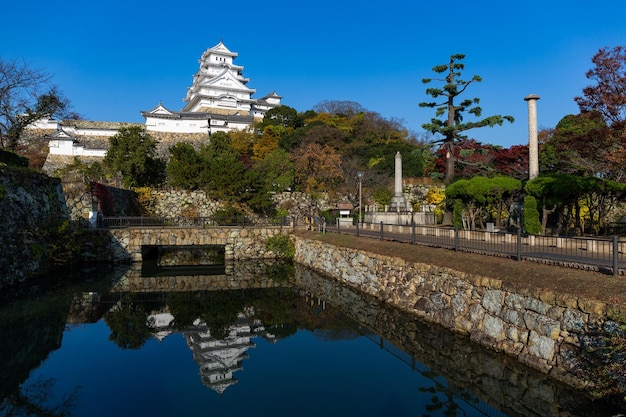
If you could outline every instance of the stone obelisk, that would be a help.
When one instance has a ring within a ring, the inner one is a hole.
[[[408,206],[403,194],[402,189],[402,160],[400,152],[398,151],[395,156],[395,165],[394,188],[394,195],[391,200],[390,211],[395,211],[399,212],[408,211]]]
[[[539,172],[538,163],[538,144],[537,121],[537,115],[536,102],[541,98],[535,94],[530,94],[523,99],[528,102],[528,121],[529,143],[529,181],[537,177]]]

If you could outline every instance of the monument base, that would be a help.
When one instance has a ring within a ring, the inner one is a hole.
[[[373,212],[365,213],[364,218],[364,223],[378,223],[400,225],[411,225],[412,218],[416,225],[435,225],[435,215],[431,212],[388,212]]]
[[[391,203],[389,207],[389,212],[405,212],[410,211],[409,205],[404,196],[400,195],[401,196],[396,196],[392,197]]]

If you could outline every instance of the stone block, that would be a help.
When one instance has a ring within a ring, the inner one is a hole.
[[[578,303],[579,307],[583,312],[593,314],[605,316],[607,312],[607,307],[605,303],[599,301],[588,299],[579,299]]]
[[[506,326],[503,320],[490,314],[486,314],[483,320],[483,330],[486,335],[498,341],[504,340],[506,337],[505,330]]]
[[[534,356],[550,361],[554,357],[555,349],[555,341],[552,339],[541,335],[536,332],[531,331],[528,343],[528,353]]]
[[[490,313],[495,315],[499,314],[502,310],[503,305],[504,301],[504,292],[497,290],[487,290],[484,295],[482,302],[483,307]]]

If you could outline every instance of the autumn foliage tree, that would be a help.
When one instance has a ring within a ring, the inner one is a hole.
[[[294,151],[292,156],[295,166],[295,172],[297,181],[302,185],[304,191],[315,194],[320,192],[331,191],[336,184],[340,182],[342,178],[341,165],[341,157],[334,149],[327,145],[321,145],[317,143],[309,143],[301,146]]]
[[[626,46],[619,46],[612,48],[601,48],[591,60],[595,66],[586,73],[586,77],[596,84],[583,88],[583,95],[575,98],[581,112],[598,111],[602,114],[609,126],[617,125],[622,127],[626,118]]]
[[[594,83],[584,88],[582,96],[574,98],[583,114],[597,112],[601,114],[609,130],[608,137],[603,140],[602,160],[606,163],[605,170],[610,173],[609,178],[619,181],[624,181],[626,154],[626,46],[616,46],[618,47],[600,49],[592,59],[594,67],[587,72],[586,77]]]

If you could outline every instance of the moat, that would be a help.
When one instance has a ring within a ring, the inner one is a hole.
[[[594,401],[503,355],[488,351],[442,328],[427,324],[297,265],[268,262],[237,262],[200,272],[200,268],[177,270],[178,275],[145,276],[151,272],[138,266],[128,269],[92,270],[66,274],[73,283],[43,289],[31,288],[28,294],[3,300],[0,309],[0,352],[5,359],[1,364],[0,415],[105,416],[204,416],[208,415],[313,416],[600,416],[615,415],[620,411]]]

